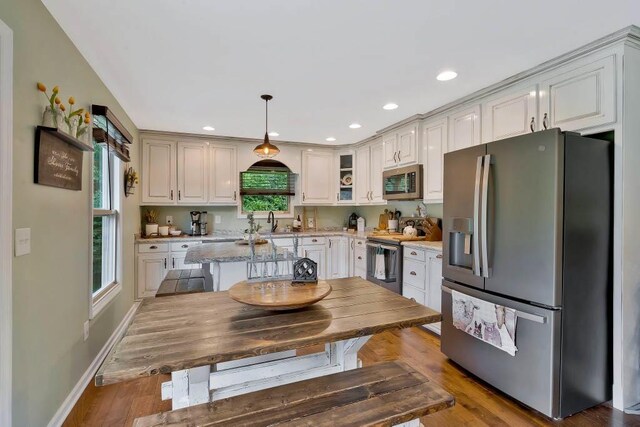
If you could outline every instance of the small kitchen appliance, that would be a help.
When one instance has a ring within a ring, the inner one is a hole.
[[[207,234],[207,211],[190,211],[191,219],[191,234],[195,236],[203,236]]]
[[[390,170],[383,172],[383,198],[386,200],[414,200],[423,198],[423,165],[413,165]]]
[[[352,213],[349,217],[348,222],[348,229],[352,230],[356,230],[357,228],[357,223],[358,217],[356,213]]]

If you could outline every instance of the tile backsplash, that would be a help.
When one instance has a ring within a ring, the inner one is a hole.
[[[167,216],[172,216],[176,227],[186,232],[190,231],[190,210],[208,211],[208,231],[241,231],[248,227],[246,218],[238,218],[238,208],[233,206],[204,206],[200,207],[190,206],[142,206],[141,211],[141,217],[144,222],[144,214],[147,209],[152,209],[158,212],[159,223],[164,224]],[[385,206],[318,206],[318,228],[340,228],[346,226],[348,218],[354,211],[357,215],[365,218],[366,227],[377,227],[379,216],[385,209],[401,211],[403,216],[411,216],[417,213],[418,202],[393,202]],[[442,204],[427,205],[427,212],[429,216],[442,217]],[[278,218],[279,229],[292,224],[293,218]],[[295,208],[295,213],[302,217],[303,208],[300,206]],[[266,227],[266,219],[258,219],[259,223]],[[215,224],[215,216],[220,216],[220,224]],[[141,230],[145,227],[141,223]]]

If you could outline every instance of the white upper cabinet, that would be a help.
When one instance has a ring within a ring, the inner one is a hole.
[[[418,163],[418,146],[417,142],[418,130],[418,124],[415,124],[402,129],[398,132],[397,147],[398,166],[403,166]]]
[[[537,86],[532,86],[488,101],[483,103],[482,112],[482,130],[483,136],[482,141],[485,143],[532,132],[541,128],[537,115]]]
[[[370,200],[371,204],[386,204],[387,202],[383,197],[383,165],[384,161],[383,152],[383,146],[381,142],[371,144],[370,149],[370,177],[369,184],[371,189]]]
[[[209,202],[217,204],[236,205],[238,201],[238,183],[237,158],[236,148],[232,146],[225,146],[213,145],[209,147],[210,162],[211,168],[210,172],[209,191]]]
[[[384,135],[382,141],[384,157],[384,169],[388,169],[418,163],[417,132],[418,124],[412,124],[401,129]]]
[[[357,149],[355,154],[356,158],[355,177],[355,188],[356,192],[355,201],[358,204],[369,204],[371,200],[370,173],[370,147],[367,145]]]
[[[423,160],[424,164],[424,201],[427,203],[441,203],[443,200],[443,156],[447,149],[448,133],[448,121],[446,117],[440,119],[427,121],[423,124],[422,129]]]
[[[384,158],[384,167],[385,169],[397,167],[397,134],[394,132],[383,136],[382,143]]]
[[[615,113],[615,54],[585,65],[581,66],[548,79],[541,83],[541,100],[540,115],[542,120],[546,117],[549,128],[558,127],[564,131],[574,131],[602,125],[612,123],[616,120]]]
[[[459,111],[449,116],[449,138],[448,151],[453,151],[480,144],[481,139],[480,128],[480,105],[475,106]]]
[[[340,151],[335,154],[335,176],[337,192],[336,193],[336,202],[339,204],[353,205],[356,197],[355,190],[357,186],[355,178],[355,154],[353,150],[348,150],[346,151]]]
[[[204,142],[177,142],[177,161],[178,189],[177,200],[178,204],[186,204],[190,205],[207,203],[208,197],[208,176],[209,172],[208,143]]]
[[[336,200],[333,169],[334,155],[332,151],[310,151],[304,150],[302,153],[302,172],[301,176],[302,180],[302,204],[310,205],[323,204],[333,204]]]
[[[176,190],[176,141],[150,140],[143,140],[142,147],[142,203],[147,204],[159,204],[157,205],[175,204],[177,195]]]

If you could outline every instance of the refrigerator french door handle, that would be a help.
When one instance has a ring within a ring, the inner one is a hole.
[[[481,248],[482,270],[481,268],[482,277],[488,278],[490,274],[488,256],[488,231],[487,233],[488,225],[488,198],[489,176],[491,160],[491,154],[484,155],[484,165],[482,183],[482,192],[481,237]]]
[[[530,313],[519,310],[515,310],[517,317],[538,323],[542,324],[546,324],[546,317]],[[452,289],[444,285],[441,285],[441,290],[446,293],[450,294],[452,293]]]
[[[472,237],[473,241],[473,274],[477,276],[481,276],[480,265],[480,225],[479,221],[480,199],[480,183],[482,171],[482,165],[483,157],[479,156],[477,160],[474,193],[473,218],[473,233]]]

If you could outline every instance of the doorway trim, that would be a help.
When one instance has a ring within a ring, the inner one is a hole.
[[[0,21],[0,202],[0,351],[0,425],[12,426],[12,260],[12,240],[12,183],[13,105],[12,101],[13,85],[13,32],[4,22]]]

